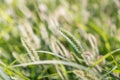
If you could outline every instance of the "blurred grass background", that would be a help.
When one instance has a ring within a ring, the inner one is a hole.
[[[119,80],[120,78],[120,49],[119,51],[120,45],[120,0],[0,0],[0,80]]]

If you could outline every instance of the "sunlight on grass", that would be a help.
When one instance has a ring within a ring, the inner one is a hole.
[[[120,34],[120,0],[0,0],[0,80],[119,80],[120,78]]]

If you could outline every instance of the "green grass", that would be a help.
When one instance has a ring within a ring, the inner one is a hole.
[[[118,0],[0,0],[0,80],[119,80],[120,78],[120,38],[120,5],[119,7],[120,1]]]

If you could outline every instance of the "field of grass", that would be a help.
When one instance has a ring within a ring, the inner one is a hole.
[[[120,80],[120,0],[0,0],[0,80]]]

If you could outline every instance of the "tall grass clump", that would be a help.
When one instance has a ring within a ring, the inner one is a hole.
[[[119,36],[120,30],[120,0],[0,0],[0,80],[120,80],[120,34]]]

